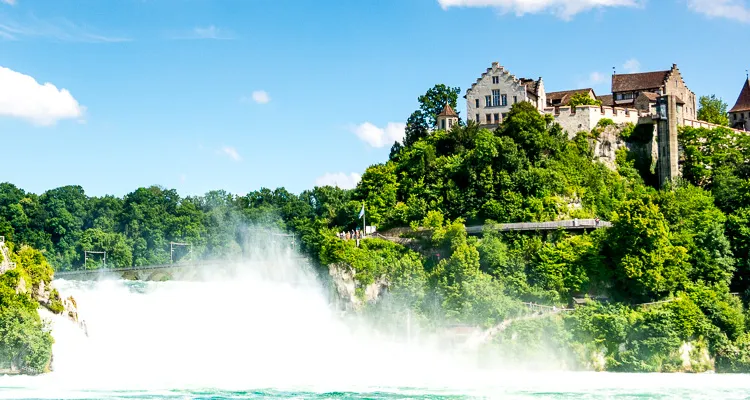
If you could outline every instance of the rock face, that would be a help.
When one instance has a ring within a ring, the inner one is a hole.
[[[625,142],[621,136],[621,133],[626,126],[624,123],[616,126],[608,126],[599,134],[598,138],[594,139],[591,143],[593,150],[594,160],[602,163],[612,170],[617,170],[616,156],[618,151],[623,148],[627,148],[630,152],[634,152],[644,159],[650,159],[650,165],[655,166],[658,159],[658,149],[655,142],[655,135],[651,142],[647,143],[637,143]]]
[[[380,297],[388,288],[388,283],[385,277],[381,277],[371,284],[362,287],[355,279],[356,272],[350,265],[343,263],[329,264],[329,272],[338,298],[344,301],[344,306],[348,309],[357,309],[367,303],[377,301]],[[364,293],[360,296],[358,292]]]

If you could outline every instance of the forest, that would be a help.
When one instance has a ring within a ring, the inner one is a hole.
[[[576,297],[591,301],[567,313],[518,322],[487,345],[516,362],[554,356],[575,368],[621,371],[688,371],[750,372],[750,253],[750,137],[728,129],[681,129],[680,140],[683,148],[682,179],[662,188],[653,187],[653,162],[630,150],[651,140],[633,126],[616,127],[620,139],[628,145],[618,149],[615,170],[595,160],[592,146],[607,123],[592,132],[579,132],[572,140],[549,115],[541,115],[529,102],[515,104],[502,124],[494,131],[463,123],[449,131],[429,130],[446,100],[455,108],[459,91],[439,84],[419,98],[420,108],[409,117],[403,143],[395,143],[387,161],[367,168],[355,190],[319,186],[296,195],[282,188],[257,190],[241,196],[215,190],[202,196],[181,197],[175,190],[155,186],[139,188],[123,197],[91,197],[80,186],[66,186],[35,195],[8,183],[0,183],[0,233],[10,242],[40,250],[56,271],[102,268],[103,259],[84,256],[84,251],[107,251],[107,267],[169,263],[171,242],[191,243],[197,257],[240,257],[249,249],[253,226],[271,226],[294,234],[303,252],[316,262],[323,276],[333,263],[354,269],[360,297],[366,286],[384,277],[389,283],[388,293],[360,310],[376,318],[391,318],[408,311],[424,324],[446,323],[489,327],[526,313],[522,301],[568,308]],[[487,230],[480,236],[467,235],[465,226],[509,222],[531,222],[596,217],[613,223],[612,227],[581,234],[565,232],[500,233]],[[377,238],[363,240],[361,245],[338,239],[335,233],[358,227],[361,204],[365,203],[368,222],[382,231],[406,226],[421,234],[411,238],[419,245],[407,247]]]

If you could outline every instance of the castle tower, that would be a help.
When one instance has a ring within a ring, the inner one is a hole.
[[[447,101],[443,110],[437,117],[437,129],[449,131],[455,126],[458,125],[458,115],[451,107]]]
[[[730,126],[736,129],[750,131],[750,78],[745,81],[745,82],[737,101],[733,108],[729,112],[729,118]]]

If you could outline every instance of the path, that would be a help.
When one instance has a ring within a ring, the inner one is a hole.
[[[543,318],[552,315],[558,314],[563,312],[572,311],[571,309],[527,303],[522,303],[532,310],[532,314],[530,314],[519,317],[507,319],[496,325],[478,334],[474,335],[468,339],[464,346],[473,349],[492,340],[497,335],[502,332],[515,322]]]

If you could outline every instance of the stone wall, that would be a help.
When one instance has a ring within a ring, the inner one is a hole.
[[[568,138],[573,138],[577,133],[582,131],[589,132],[597,125],[600,120],[607,118],[618,124],[630,123],[637,124],[640,117],[647,115],[634,109],[628,109],[616,107],[603,107],[587,105],[578,106],[573,109],[570,107],[546,108],[545,113],[554,115],[556,121],[568,134]]]
[[[682,125],[691,127],[696,128],[702,128],[711,129],[720,128],[731,129],[738,132],[743,132],[743,131],[731,128],[724,126],[714,124],[703,121],[688,119],[684,119]]]
[[[670,95],[675,95],[681,99],[685,104],[683,110],[683,116],[687,119],[695,120],[697,116],[696,99],[695,95],[686,85],[678,68],[674,64],[667,77],[665,84],[665,94]]]

